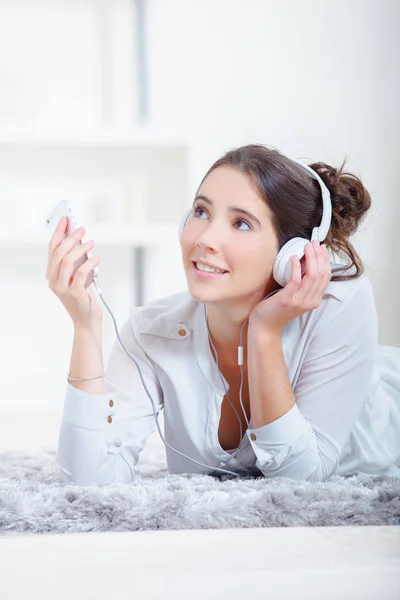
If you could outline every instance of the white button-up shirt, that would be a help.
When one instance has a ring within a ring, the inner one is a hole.
[[[158,412],[164,410],[164,437],[169,446],[206,466],[202,467],[166,447],[167,469],[172,473],[203,473],[219,475],[212,469],[226,464],[225,468],[236,473],[269,477],[286,477],[297,480],[322,481],[330,476],[358,473],[400,475],[400,348],[378,345],[378,322],[371,284],[365,275],[356,279],[329,283],[318,307],[288,322],[281,332],[282,348],[288,375],[296,400],[295,405],[279,419],[259,428],[249,427],[242,439],[237,454],[222,449],[217,436],[222,403],[228,383],[219,371],[210,349],[203,303],[196,302],[187,290],[153,301],[142,307],[132,307],[129,317],[119,332],[126,349],[135,357]],[[101,485],[134,481],[136,465],[147,438],[156,428],[155,417],[135,363],[127,356],[116,338],[106,369],[106,395],[95,395],[80,391],[68,383],[60,432],[57,459],[62,472],[69,482],[84,485]]]

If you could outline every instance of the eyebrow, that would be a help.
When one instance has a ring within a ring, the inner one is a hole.
[[[262,227],[262,225],[258,218],[256,217],[251,213],[244,209],[238,207],[230,206],[229,205],[228,209],[230,212],[234,212],[242,214],[246,216],[251,220],[256,223],[261,227]],[[208,198],[202,195],[199,195],[194,198],[193,205],[194,205],[197,200],[202,200],[208,204],[213,206],[213,201]]]

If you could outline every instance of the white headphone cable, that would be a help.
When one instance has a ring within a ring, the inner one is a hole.
[[[221,469],[217,467],[206,465],[189,457],[183,453],[171,447],[165,440],[160,428],[157,414],[154,402],[149,392],[142,376],[140,368],[133,355],[130,354],[126,349],[119,335],[117,323],[111,310],[108,306],[104,298],[97,280],[95,277],[94,282],[94,286],[102,301],[112,318],[116,332],[117,337],[124,351],[127,355],[135,364],[138,370],[142,384],[150,400],[155,418],[158,431],[163,442],[170,450],[202,467],[204,467],[213,471],[220,471],[225,474],[230,474],[236,477],[240,477],[240,474],[235,472],[224,469]]]
[[[240,333],[240,344],[238,347],[238,364],[240,367],[241,377],[241,381],[239,395],[239,399],[243,414],[245,418],[248,430],[249,426],[249,422],[243,405],[242,398],[242,389],[244,376],[243,373],[243,347],[242,340],[243,330],[248,320],[248,317],[242,326]],[[227,398],[237,417],[239,421],[240,429],[240,441],[238,447],[235,452],[231,454],[227,460],[223,462],[221,466],[225,466],[230,460],[236,456],[240,449],[239,447],[242,440],[242,426],[240,418],[229,397],[227,388],[226,387],[224,379],[219,369],[219,365],[217,352],[212,342],[209,330],[208,331],[208,335],[216,356],[217,367],[220,374],[221,379],[224,386]],[[262,301],[263,301],[281,290],[279,289],[274,290],[264,297]],[[207,328],[208,330],[208,324],[206,319]],[[204,309],[206,312],[206,308],[204,304]]]

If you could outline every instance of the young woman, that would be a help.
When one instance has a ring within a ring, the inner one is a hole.
[[[50,242],[46,276],[51,290],[58,296],[73,320],[74,337],[58,451],[58,463],[66,479],[76,484],[99,485],[133,481],[140,452],[157,425],[153,411],[164,410],[166,454],[169,473],[234,474],[322,481],[335,474],[382,473],[400,476],[400,348],[378,345],[378,322],[371,285],[364,274],[362,262],[349,240],[370,207],[371,197],[358,177],[320,162],[309,165],[329,190],[331,215],[326,239],[306,244],[301,261],[297,255],[291,259],[290,279],[282,286],[274,278],[274,266],[280,249],[295,236],[309,239],[323,217],[322,187],[306,168],[272,148],[251,144],[228,152],[209,169],[198,189],[190,215],[183,224],[180,240],[188,289],[132,309],[118,336],[135,361],[131,360],[116,339],[104,374],[102,350],[102,310],[92,286],[85,289],[86,276],[100,260],[92,257],[72,276],[74,262],[95,244],[74,248],[84,234],[83,227],[61,243],[67,223],[62,219]],[[345,262],[331,262],[329,253],[344,258]],[[238,346],[242,347],[243,360],[238,360]]]

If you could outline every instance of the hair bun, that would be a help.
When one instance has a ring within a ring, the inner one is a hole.
[[[309,165],[321,178],[330,192],[332,204],[332,219],[331,223],[332,233],[339,232],[347,238],[356,231],[360,223],[365,217],[371,205],[371,198],[369,193],[359,178],[351,173],[343,171],[345,160],[339,170],[323,162],[315,163]]]

